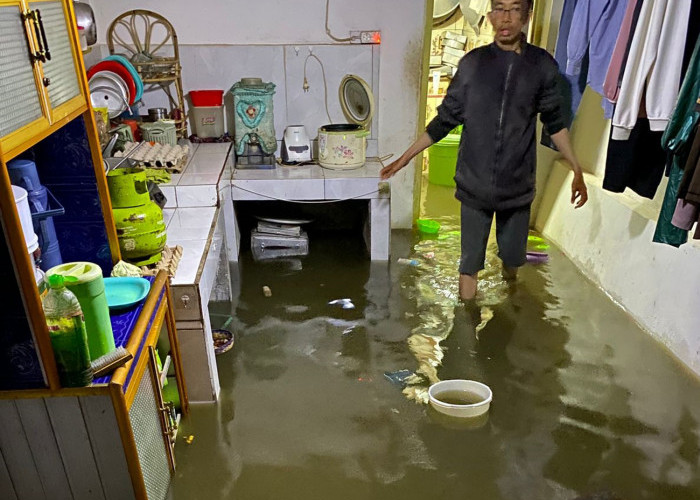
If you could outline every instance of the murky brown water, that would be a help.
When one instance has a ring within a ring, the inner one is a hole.
[[[312,240],[311,255],[303,260],[261,265],[244,258],[240,264],[240,289],[233,303],[235,349],[217,358],[222,390],[220,404],[195,406],[180,435],[195,435],[192,445],[181,440],[176,450],[178,465],[170,496],[174,499],[491,499],[572,499],[592,492],[611,492],[624,499],[700,499],[700,384],[553,247],[549,264],[524,267],[515,287],[503,282],[491,250],[477,309],[468,309],[457,301],[458,218],[447,216],[438,239],[422,240],[411,234],[395,234],[391,265],[367,262],[357,239]],[[471,377],[492,387],[494,398],[487,421],[468,429],[451,429],[420,403],[431,380]],[[350,298],[355,309],[327,305],[330,300]],[[419,266],[397,265],[396,257],[417,258]],[[272,298],[262,296],[262,285],[271,287]],[[226,305],[217,304],[216,313],[228,313]],[[216,315],[213,326],[225,319]]]

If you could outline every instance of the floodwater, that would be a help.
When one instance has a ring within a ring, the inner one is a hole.
[[[457,301],[458,217],[451,215],[438,217],[443,226],[437,239],[423,239],[408,231],[393,234],[391,264],[369,263],[357,235],[312,236],[311,255],[275,263],[254,263],[247,253],[235,268],[233,304],[212,304],[214,328],[233,313],[234,349],[217,357],[222,390],[218,405],[195,405],[179,436],[195,436],[190,445],[180,437],[175,452],[178,464],[169,497],[176,500],[209,499],[471,499],[572,499],[589,494],[601,499],[700,499],[700,383],[552,245],[547,264],[524,266],[514,286],[503,281],[495,251],[491,247],[476,307],[468,307]],[[487,419],[478,425],[461,427],[437,418],[424,402],[430,382],[451,378],[473,379],[489,384],[495,396]],[[335,299],[350,299],[353,309],[327,303]],[[397,257],[415,258],[418,266],[397,264]],[[268,299],[261,291],[266,284],[273,293]]]

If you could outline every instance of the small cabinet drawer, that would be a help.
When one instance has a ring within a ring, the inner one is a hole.
[[[202,311],[198,289],[197,285],[175,285],[171,287],[173,298],[173,306],[176,321],[202,321]]]

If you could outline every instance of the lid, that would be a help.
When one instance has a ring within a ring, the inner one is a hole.
[[[329,124],[321,127],[320,126],[320,130],[324,132],[354,132],[358,131],[363,130],[362,125],[356,124]]]
[[[102,278],[102,271],[99,265],[87,262],[72,262],[53,267],[47,271],[47,274],[52,275],[60,274],[66,280],[64,281],[78,284],[90,282],[98,278]]]
[[[64,279],[62,275],[58,274],[53,274],[48,277],[49,285],[52,289],[56,289],[61,288],[64,286]]]
[[[363,79],[355,75],[348,74],[342,79],[339,89],[339,95],[341,107],[347,119],[353,123],[369,128],[368,125],[373,116],[374,110],[374,97],[370,87]]]
[[[263,86],[264,84],[262,80],[262,78],[256,78],[248,77],[246,78],[241,78],[240,83],[243,86],[249,87],[252,86]]]

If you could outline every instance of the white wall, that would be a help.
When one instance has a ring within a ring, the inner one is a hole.
[[[342,48],[336,53],[327,44],[337,44],[327,36],[324,25],[326,0],[261,0],[254,2],[215,0],[188,1],[124,0],[113,2],[90,0],[96,15],[99,44],[104,44],[107,27],[119,14],[132,9],[152,10],[166,17],[176,28],[183,59],[183,87],[187,90],[215,85],[226,90],[236,81],[234,74],[246,75],[246,63],[254,70],[258,70],[251,58],[243,56],[274,49],[269,46],[279,45],[288,46],[278,51],[286,58],[294,46],[302,46],[302,52],[312,46],[315,53],[323,50],[325,59],[332,59],[338,70],[329,77],[329,107],[337,105],[337,83],[351,59],[358,60],[370,49],[366,47]],[[377,80],[373,85],[378,114],[376,122],[377,154],[401,153],[416,137],[425,19],[425,2],[421,0],[330,0],[329,26],[336,37],[347,37],[350,30],[381,30],[382,42],[372,62],[371,72],[378,69]],[[413,183],[415,166],[411,165],[392,180],[392,226],[398,228],[411,228],[413,216]],[[287,85],[299,88],[299,82],[275,81],[279,93],[287,96]],[[311,60],[307,68],[315,73],[310,85],[322,85],[315,76],[318,68]],[[218,54],[234,54],[226,49],[235,50],[236,57],[211,58]],[[271,63],[268,76],[279,74]],[[353,51],[350,60],[341,50]],[[97,47],[94,57],[103,52],[104,47]],[[212,74],[221,75],[220,80],[212,81]],[[275,130],[280,140],[283,129]],[[281,68],[285,60],[277,60]]]
[[[572,128],[572,139],[575,152],[585,172],[589,193],[589,204],[575,211],[570,204],[570,186],[572,175],[567,166],[557,160],[545,169],[550,172],[542,192],[535,227],[559,246],[587,277],[595,282],[635,318],[638,323],[696,373],[700,374],[700,338],[697,333],[700,322],[700,309],[697,305],[700,292],[700,242],[692,241],[678,249],[652,241],[667,182],[664,177],[653,200],[643,198],[628,190],[620,195],[602,189],[607,153],[610,121],[605,119],[600,105],[601,97],[587,87]]]

